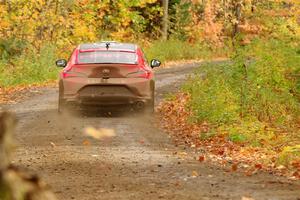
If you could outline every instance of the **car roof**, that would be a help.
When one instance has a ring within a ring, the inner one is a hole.
[[[112,41],[100,41],[102,42],[92,43],[88,43],[82,44],[79,46],[79,50],[90,50],[107,49],[107,45],[109,45],[109,50],[120,51],[125,51],[136,52],[137,48],[137,45],[132,43],[123,43]]]

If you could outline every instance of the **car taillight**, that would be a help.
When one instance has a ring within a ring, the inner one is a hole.
[[[71,71],[69,71],[65,70],[64,72],[63,70],[62,76],[63,74],[63,78],[78,77],[84,77],[86,76],[82,73]]]
[[[79,76],[77,74],[67,71],[63,71],[62,75],[63,73],[63,78],[75,77]]]
[[[132,78],[142,78],[149,79],[151,76],[151,72],[143,69],[139,70],[139,71],[128,74],[127,77]]]

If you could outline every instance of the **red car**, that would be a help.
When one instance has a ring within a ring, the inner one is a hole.
[[[58,108],[59,112],[64,111],[66,107],[75,106],[99,107],[103,108],[120,105],[128,105],[132,108],[138,110],[146,110],[153,111],[154,107],[154,87],[155,89],[154,75],[152,68],[161,66],[158,60],[152,60],[149,66],[145,56],[141,48],[135,44],[111,42],[99,42],[101,43],[81,44],[75,49],[70,57],[69,61],[62,59],[56,61],[56,66],[64,68],[60,74],[59,87],[59,99]]]

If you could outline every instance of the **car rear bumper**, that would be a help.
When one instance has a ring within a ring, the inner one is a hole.
[[[76,105],[96,106],[123,105],[134,105],[138,103],[141,103],[146,105],[151,103],[151,99],[150,98],[146,98],[130,96],[103,96],[101,97],[84,97],[66,98],[65,101],[66,103]]]
[[[89,79],[91,80],[76,78],[72,78],[68,79],[65,79],[63,83],[64,85],[64,92],[62,93],[62,97],[66,103],[70,104],[92,106],[124,105],[149,104],[151,103],[153,97],[154,87],[154,81],[152,80],[137,78],[124,79],[122,78],[113,78],[105,80],[101,79]]]

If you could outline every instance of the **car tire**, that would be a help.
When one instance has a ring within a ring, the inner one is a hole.
[[[147,114],[152,114],[150,115],[154,114],[155,101],[154,98],[154,90],[152,93],[152,97],[148,105],[145,107],[144,112]]]
[[[66,104],[65,100],[64,100],[60,97],[59,96],[58,105],[58,112],[61,113],[65,112],[66,108]]]
[[[63,88],[62,83],[60,83],[59,86],[59,90],[58,105],[58,113],[60,113],[60,114],[64,112],[65,112],[66,108],[66,101],[62,98],[64,89]]]

